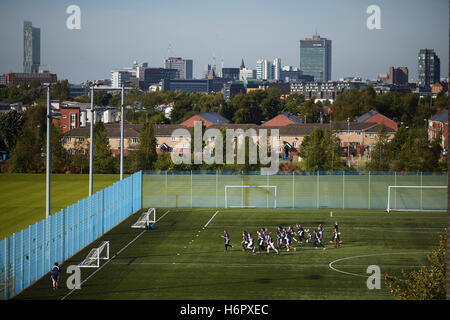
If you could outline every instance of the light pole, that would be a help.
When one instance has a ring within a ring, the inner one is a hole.
[[[47,150],[46,161],[46,217],[47,219],[50,215],[51,208],[50,187],[50,173],[51,167],[50,158],[51,154],[50,149],[50,129],[51,121],[50,98],[50,85],[48,85],[47,88],[47,137],[46,146]]]
[[[89,89],[91,89],[91,108],[90,139],[90,156],[89,177],[89,195],[90,197],[93,193],[93,152],[94,136],[94,132],[93,128],[94,124],[94,88],[93,86]]]
[[[350,161],[350,119],[348,116],[347,121],[347,138],[348,142],[347,147],[348,167],[350,167],[351,166]]]
[[[122,83],[121,92],[121,119],[120,138],[120,180],[123,180],[123,164],[124,150],[123,152],[124,146],[124,88]]]

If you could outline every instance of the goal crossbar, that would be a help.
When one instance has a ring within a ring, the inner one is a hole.
[[[91,250],[87,256],[78,266],[81,267],[93,267],[95,268],[100,266],[100,260],[108,260],[109,258],[109,241],[103,241],[100,245],[99,247],[91,249]]]
[[[447,209],[425,209],[421,208],[413,209],[402,209],[392,208],[391,203],[392,198],[391,195],[391,190],[394,189],[448,189],[448,186],[403,186],[405,185],[399,186],[394,186],[390,185],[392,186],[388,186],[388,192],[387,207],[386,211],[388,212],[397,210],[398,211],[447,211]]]
[[[260,188],[273,189],[274,191],[274,206],[272,207],[276,208],[277,206],[277,186],[259,185],[231,185],[229,186],[225,186],[225,208],[256,208],[256,206],[244,206],[243,203],[239,206],[229,206],[228,203],[228,190],[234,188],[238,189],[239,188]]]
[[[143,212],[139,218],[131,227],[134,228],[145,228],[149,225],[156,222],[156,209],[154,208],[150,208],[145,212]]]

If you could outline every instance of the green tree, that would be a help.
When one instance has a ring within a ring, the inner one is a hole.
[[[310,135],[306,136],[303,140],[300,149],[300,157],[301,155],[305,171],[339,170],[343,170],[345,167],[345,163],[340,155],[340,139],[327,129],[315,128]]]
[[[135,171],[144,170],[152,170],[154,165],[157,160],[156,145],[156,139],[154,135],[153,127],[151,123],[147,122],[144,126],[139,137],[139,146],[136,152],[135,157],[135,162],[134,167]]]
[[[386,281],[386,285],[390,292],[400,300],[442,300],[446,299],[446,235],[440,235],[439,244],[438,248],[433,250],[427,257],[430,266],[423,266],[418,270],[407,272],[403,270],[401,273],[402,277],[398,277],[393,275],[387,274],[382,275]]]
[[[389,145],[387,131],[385,126],[381,126],[377,134],[377,141],[371,153],[371,160],[368,164],[368,169],[372,171],[389,171],[390,167],[390,147]]]
[[[12,155],[8,165],[11,172],[21,173],[34,172],[38,172],[43,170],[43,164],[44,158],[42,157],[43,149],[43,143],[46,130],[46,107],[44,104],[29,108],[26,112],[26,120],[17,138],[16,143],[12,151]]]
[[[117,162],[112,156],[106,130],[102,122],[97,122],[94,126],[94,143],[93,147],[94,157],[93,161],[94,167],[94,173],[117,173]]]

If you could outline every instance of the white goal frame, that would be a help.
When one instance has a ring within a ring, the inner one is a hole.
[[[228,189],[235,188],[259,188],[274,189],[274,207],[272,208],[277,208],[277,186],[259,185],[233,185],[228,186],[225,186],[225,208],[256,208],[256,206],[242,206],[243,202],[240,206],[228,206]]]
[[[130,227],[135,228],[145,228],[147,224],[148,225],[154,223],[156,223],[156,209],[154,208],[149,208],[146,212],[142,213],[138,220]]]
[[[103,241],[99,247],[91,249],[91,250],[86,258],[77,266],[82,267],[98,268],[100,265],[100,260],[108,260],[109,258],[109,241]],[[105,250],[106,250],[106,254],[103,254]],[[92,264],[93,260],[95,264]]]
[[[387,207],[386,211],[389,213],[391,211],[437,211],[435,212],[447,211],[447,209],[425,209],[421,208],[415,209],[396,209],[398,208],[392,209],[391,206],[391,189],[403,188],[418,189],[448,189],[448,186],[419,186],[415,185],[417,186],[388,186],[388,192]],[[422,203],[422,198],[420,198],[420,203]],[[422,197],[422,193],[421,192],[421,196]]]

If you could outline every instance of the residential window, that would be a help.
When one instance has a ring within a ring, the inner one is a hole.
[[[177,137],[176,139],[176,136],[172,136],[171,139],[172,137],[172,141],[176,141]]]
[[[375,134],[373,133],[371,133],[370,136],[370,138],[373,138],[371,139],[375,138]]]
[[[210,138],[210,142],[213,142],[215,138],[216,137],[212,136]]]
[[[66,119],[67,117],[68,116],[64,114],[63,116],[62,114],[62,118]]]
[[[64,139],[65,143],[71,143],[72,138],[70,137],[65,137]]]
[[[297,141],[293,141],[292,145],[293,147],[297,147]]]
[[[360,130],[359,132],[358,130],[357,135],[360,136],[361,134]]]
[[[80,142],[84,142],[85,138],[79,138],[78,141]]]
[[[185,149],[189,148],[189,144],[185,142],[183,144],[183,148],[187,148]]]
[[[132,138],[132,142],[133,144],[137,144],[138,143],[138,139],[139,138],[136,137]]]
[[[71,113],[70,116],[69,122],[69,126],[70,130],[74,129],[75,127],[76,129],[77,115],[76,113]]]

